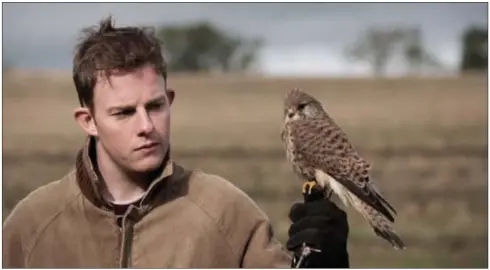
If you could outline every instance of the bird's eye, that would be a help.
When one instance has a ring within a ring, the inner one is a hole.
[[[302,103],[298,105],[298,109],[301,110],[302,110],[306,107],[306,103]]]

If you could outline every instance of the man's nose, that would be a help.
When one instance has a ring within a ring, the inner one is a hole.
[[[152,120],[149,115],[146,111],[142,111],[139,115],[139,128],[140,134],[148,134],[152,132],[154,128],[154,126]]]

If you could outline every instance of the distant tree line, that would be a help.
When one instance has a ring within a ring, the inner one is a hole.
[[[185,25],[177,25],[161,27],[157,29],[157,35],[163,42],[164,52],[165,52],[170,70],[178,72],[183,71],[189,72],[206,71],[231,72],[242,72],[251,69],[257,60],[257,54],[262,44],[261,39],[247,39],[229,34],[207,22],[199,22]]]
[[[390,60],[396,56],[401,56],[407,64],[410,73],[415,74],[421,72],[423,68],[444,69],[444,64],[432,53],[425,47],[422,37],[422,32],[419,28],[399,27],[392,27],[388,28],[373,28],[368,30],[355,41],[352,45],[347,47],[346,54],[347,58],[356,61],[361,61],[366,62],[370,65],[375,76],[384,76]],[[473,26],[465,30],[461,38],[462,50],[460,54],[461,58],[459,68],[460,72],[475,71],[486,71],[488,66],[488,56],[487,42],[488,38],[487,29]]]
[[[488,65],[488,30],[486,29],[475,27],[471,27],[464,32],[462,39],[463,43],[462,54],[461,69],[462,71],[483,70],[487,71]]]
[[[163,26],[157,29],[157,35],[162,39],[170,70],[191,72],[202,71],[235,72],[242,72],[252,69],[258,58],[258,53],[263,43],[261,39],[245,38],[232,35],[207,22],[199,22],[183,25]],[[348,60],[366,62],[370,65],[375,76],[384,76],[389,62],[396,56],[402,57],[407,65],[410,73],[417,74],[426,68],[437,69],[444,69],[444,64],[424,46],[421,29],[414,27],[392,27],[388,28],[372,28],[363,33],[352,45],[347,47],[346,54]],[[480,70],[487,70],[488,60],[487,41],[488,37],[486,28],[470,27],[461,36],[462,48],[460,66],[460,72]]]
[[[157,27],[157,35],[163,42],[163,49],[168,62],[170,71],[181,72],[215,71],[224,73],[231,72],[245,72],[254,68],[258,58],[258,54],[263,44],[263,40],[256,38],[246,38],[234,35],[223,30],[208,22],[203,21],[184,25],[170,25]],[[414,27],[399,27],[381,28],[370,28],[359,36],[352,45],[347,46],[345,55],[348,60],[367,62],[372,69],[373,75],[378,76],[385,75],[390,61],[396,56],[402,57],[412,74],[416,74],[427,68],[444,69],[444,64],[424,46],[421,29]],[[459,68],[461,72],[474,71],[486,71],[488,66],[488,35],[487,28],[472,26],[465,30],[461,37],[461,48]],[[4,73],[14,66],[6,55],[2,62]]]

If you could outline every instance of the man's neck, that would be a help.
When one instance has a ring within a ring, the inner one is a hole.
[[[128,204],[137,201],[143,197],[150,181],[149,179],[144,179],[152,176],[148,175],[133,175],[123,170],[109,157],[105,151],[98,150],[102,147],[97,142],[96,149],[96,165],[100,174],[102,177],[105,187],[103,190],[103,195],[105,199],[114,204]]]

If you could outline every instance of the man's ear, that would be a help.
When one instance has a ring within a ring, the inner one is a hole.
[[[172,105],[173,102],[175,98],[175,92],[172,88],[168,88],[167,90],[167,94],[170,106],[171,105]]]
[[[74,117],[76,121],[85,132],[89,135],[94,137],[98,135],[97,128],[95,124],[95,120],[92,115],[91,111],[88,108],[84,107],[79,107],[81,108],[77,108],[74,112]]]

